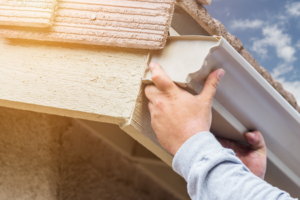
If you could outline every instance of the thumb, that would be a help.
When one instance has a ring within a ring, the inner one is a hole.
[[[150,70],[152,74],[152,80],[156,87],[161,91],[166,91],[171,90],[177,86],[175,84],[171,79],[163,70],[157,63],[151,63],[149,66]]]
[[[223,69],[220,69],[216,70],[209,75],[205,82],[202,90],[198,96],[202,101],[207,102],[212,102],[218,85],[220,80],[224,76],[225,72]]]
[[[265,144],[264,139],[262,135],[259,131],[255,131],[253,132],[249,132],[245,133],[245,137],[248,143],[255,149],[260,149],[265,147]]]

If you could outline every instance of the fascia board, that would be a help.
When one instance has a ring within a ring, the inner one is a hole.
[[[299,132],[300,128],[300,114],[248,63],[224,38],[218,37],[211,37],[207,40],[208,37],[198,36],[178,36],[169,38],[165,49],[158,51],[152,52],[149,57],[149,62],[155,61],[162,65],[162,67],[173,80],[179,85],[194,93],[199,93],[205,80],[209,73],[218,68],[222,68],[227,72],[221,81],[216,93],[213,106],[213,112],[217,112],[213,117],[212,132],[217,133],[213,130],[218,128],[217,135],[235,140],[242,141],[243,135],[246,131],[257,130],[261,131],[264,137],[270,153],[268,157],[292,180],[300,187],[300,167],[300,136]],[[199,40],[216,41],[211,46],[208,52],[203,51],[204,47],[195,48],[195,43],[202,45]],[[183,43],[191,48],[185,47],[177,54],[173,51],[170,53],[163,52],[173,48],[183,47]],[[144,83],[152,82],[149,70],[144,77]],[[191,57],[194,57],[194,66],[199,66],[197,70],[184,63],[191,63]],[[181,76],[173,76],[180,71]],[[216,114],[220,114],[218,120],[215,119]],[[234,130],[226,128],[229,124]],[[181,72],[183,68],[186,72]],[[220,129],[219,127],[226,127]]]

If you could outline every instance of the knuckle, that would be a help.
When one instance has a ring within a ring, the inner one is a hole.
[[[146,95],[150,93],[151,87],[152,86],[148,85],[145,87],[145,93]]]
[[[179,95],[178,94],[176,91],[168,91],[170,92],[166,92],[166,96],[170,99],[173,100],[177,100]]]
[[[211,99],[206,99],[202,102],[202,106],[206,106],[204,107],[211,109],[212,108],[213,100]]]
[[[218,82],[216,81],[212,81],[211,84],[216,90],[218,86]]]
[[[151,115],[151,122],[153,123],[154,120],[157,116],[155,112],[152,112]]]
[[[151,119],[151,125],[155,132],[155,129],[156,129],[156,123],[155,120],[153,120],[153,118]],[[152,116],[151,116],[152,117]]]
[[[154,90],[155,92],[155,86],[153,85],[147,85],[145,88],[145,93],[148,98],[149,96],[155,94]]]
[[[154,101],[154,108],[157,110],[155,111],[162,112],[165,110],[166,104],[164,100],[164,98],[156,98]]]
[[[169,91],[170,89],[172,93],[172,87],[173,89],[172,85],[173,87],[173,83],[170,79],[169,81],[165,81],[165,84],[164,82],[165,86],[164,84],[165,88],[169,88]]]
[[[203,96],[200,98],[199,105],[212,106],[213,102],[213,99],[209,97],[205,96]]]
[[[160,99],[162,98],[156,98],[154,102],[156,106],[156,107],[161,108],[165,105],[164,104],[162,100]]]
[[[159,80],[160,78],[159,74],[155,73],[153,73],[152,76],[152,80],[155,81]]]
[[[211,107],[213,103],[213,99],[212,98],[208,98],[206,101],[207,105]]]
[[[207,80],[207,84],[211,86],[216,89],[218,86],[219,82],[216,77],[209,77]]]

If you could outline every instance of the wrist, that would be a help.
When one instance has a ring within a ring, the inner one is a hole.
[[[202,132],[198,133],[187,140],[179,149],[175,155],[173,161],[173,165],[172,163],[173,168],[177,173],[183,177],[188,177],[189,171],[195,163],[204,158],[208,155],[215,154],[215,153],[223,150],[223,148],[217,140],[213,134],[207,131]]]

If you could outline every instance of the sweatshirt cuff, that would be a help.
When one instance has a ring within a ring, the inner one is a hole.
[[[186,141],[179,149],[174,157],[172,165],[173,166],[173,170],[183,177],[187,180],[188,176],[193,165],[198,162],[204,159],[206,159],[206,156],[217,153],[218,152],[223,150],[223,148],[220,143],[216,140],[215,136],[211,133],[206,131],[207,132],[201,132],[193,136]]]

